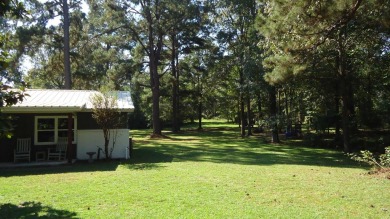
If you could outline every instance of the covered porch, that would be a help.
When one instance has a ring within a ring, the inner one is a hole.
[[[93,96],[101,93],[97,91],[71,90],[26,90],[27,95],[24,101],[9,107],[2,108],[1,112],[12,117],[15,127],[12,139],[0,139],[0,163],[7,165],[14,160],[14,151],[17,145],[17,139],[30,139],[31,144],[28,159],[32,165],[45,164],[50,165],[54,164],[55,159],[48,160],[48,149],[56,149],[63,138],[67,139],[66,155],[65,162],[77,159],[86,160],[90,159],[88,153],[96,153],[94,159],[97,158],[99,150],[104,144],[104,138],[101,130],[92,116],[93,106],[91,100]],[[112,152],[112,158],[127,158],[129,145],[129,130],[127,126],[127,113],[132,112],[134,108],[131,98],[130,92],[124,91],[116,91],[111,93],[115,97],[118,105],[113,107],[123,115],[123,124],[116,129],[112,130],[116,134],[111,136],[111,138],[115,137],[115,147]],[[26,165],[24,160],[18,161],[21,166]],[[114,142],[113,138],[110,142]]]

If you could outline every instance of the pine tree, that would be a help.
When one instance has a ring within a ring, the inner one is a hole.
[[[354,113],[353,82],[356,75],[356,65],[363,61],[363,56],[354,56],[355,51],[361,50],[361,45],[369,45],[371,40],[380,40],[386,25],[385,18],[389,13],[388,3],[383,1],[342,0],[344,1],[296,1],[292,2],[284,1],[269,1],[259,23],[261,31],[265,34],[268,45],[268,56],[264,63],[271,69],[266,78],[270,83],[276,83],[284,81],[294,75],[310,72],[314,75],[316,67],[320,65],[322,60],[333,63],[333,77],[338,84],[342,105],[342,122],[344,151],[349,152],[352,148],[350,144],[350,135]],[[369,33],[370,37],[365,38],[361,36]]]

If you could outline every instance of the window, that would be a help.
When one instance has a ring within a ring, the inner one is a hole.
[[[46,145],[53,144],[57,143],[58,137],[67,137],[68,133],[68,116],[35,116],[35,144],[38,145]],[[77,130],[75,127],[77,127],[77,120],[74,116],[73,118],[72,135],[73,143],[76,143],[75,134]]]

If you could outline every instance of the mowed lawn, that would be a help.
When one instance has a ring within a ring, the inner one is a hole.
[[[277,145],[268,143],[266,139],[260,136],[241,138],[237,127],[220,122],[209,122],[204,125],[204,131],[187,130],[175,135],[168,133],[166,139],[150,139],[148,135],[150,131],[131,131],[134,141],[134,158],[130,161],[80,163],[58,167],[0,169],[0,218],[390,218],[390,179],[368,175],[368,169],[352,161],[340,152],[294,145],[285,142]]]

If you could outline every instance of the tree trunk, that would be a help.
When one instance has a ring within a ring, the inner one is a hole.
[[[251,136],[252,134],[252,122],[251,109],[250,102],[251,104],[249,90],[247,93],[247,119],[248,131],[247,136]]]
[[[180,131],[179,116],[179,73],[177,69],[178,65],[177,60],[177,50],[176,52],[177,41],[175,33],[173,33],[171,37],[172,43],[171,65],[172,71],[172,133],[176,133]]]
[[[160,112],[159,105],[160,95],[159,80],[159,76],[157,71],[157,67],[153,67],[154,69],[151,73],[150,75],[152,83],[152,114],[153,134],[157,135],[161,135],[161,131]]]
[[[256,94],[257,98],[257,109],[258,111],[256,120],[258,127],[258,129],[261,133],[263,130],[263,126],[261,125],[260,127],[260,121],[262,118],[262,103],[261,96],[260,92]]]
[[[340,128],[341,127],[339,114],[340,114],[339,110],[340,106],[339,89],[339,87],[336,82],[336,86],[335,103],[335,137],[334,141],[336,145],[336,147],[340,146],[341,135]]]
[[[198,107],[198,130],[202,130],[203,129],[202,126],[202,102],[203,101],[199,100]]]
[[[160,94],[160,77],[158,73],[158,65],[161,51],[162,47],[162,33],[159,33],[158,37],[158,41],[155,45],[154,40],[155,34],[151,18],[149,20],[149,33],[148,40],[149,61],[150,75],[150,79],[152,94],[152,115],[153,135],[161,135],[161,131],[160,110],[159,106]],[[148,17],[152,16],[150,15]]]
[[[346,153],[351,152],[350,137],[350,119],[352,115],[351,108],[352,100],[350,95],[351,93],[351,82],[349,72],[346,68],[346,57],[344,45],[343,46],[344,37],[342,32],[340,31],[338,41],[338,72],[340,83],[340,88],[342,104],[342,118],[343,140],[343,148]]]
[[[257,95],[257,104],[258,116],[259,118],[257,119],[260,119],[261,116],[262,106],[261,94],[259,92]]]
[[[110,158],[109,153],[109,147],[110,133],[109,129],[103,128],[104,140],[104,151],[106,159],[107,160],[111,159]]]
[[[277,114],[277,99],[276,95],[277,95],[275,86],[270,86],[269,89],[269,108],[271,119],[272,139],[272,143],[278,143],[280,142],[278,134]]]
[[[239,87],[240,85],[239,92],[239,99],[240,115],[241,137],[243,137],[245,136],[245,108],[244,97],[244,93],[243,89],[244,83],[243,69],[241,67],[239,70],[239,78],[240,76],[239,82],[240,80]]]
[[[286,132],[292,132],[292,124],[289,113],[288,98],[288,92],[286,91],[284,92],[285,96],[285,107],[286,123]],[[287,88],[286,89],[287,91]]]
[[[202,109],[203,111],[202,106],[203,108],[202,99],[202,87],[200,79],[200,76],[198,76],[198,130],[202,130]]]
[[[63,41],[64,39],[64,67],[65,85],[65,89],[71,89],[72,87],[71,75],[70,62],[70,45],[69,28],[70,24],[69,15],[69,10],[67,0],[63,0],[62,4],[63,10],[63,15],[64,23],[63,21],[64,36]]]

